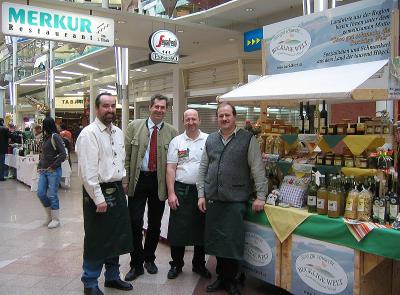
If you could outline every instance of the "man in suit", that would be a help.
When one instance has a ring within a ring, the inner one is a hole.
[[[160,94],[156,94],[151,98],[149,108],[149,117],[146,119],[138,119],[133,121],[128,125],[125,137],[125,143],[126,157],[125,162],[126,176],[123,180],[123,187],[128,196],[128,206],[130,214],[133,237],[133,252],[131,252],[130,270],[125,277],[125,280],[129,281],[133,280],[144,273],[143,263],[149,274],[154,274],[158,272],[158,269],[154,262],[156,257],[155,252],[157,247],[160,234],[161,222],[167,197],[166,184],[166,167],[168,146],[170,142],[178,133],[172,126],[164,121],[168,106],[168,98]],[[144,246],[142,242],[143,236],[143,220],[146,203],[148,209],[147,213],[148,221],[148,226]]]

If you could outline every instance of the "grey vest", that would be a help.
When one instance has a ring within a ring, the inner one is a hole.
[[[217,131],[209,135],[205,144],[209,162],[208,169],[205,181],[205,198],[213,200],[231,202],[243,202],[249,199],[251,191],[250,172],[250,168],[248,164],[248,149],[252,134],[240,128],[237,132],[226,146],[223,143],[220,135]]]

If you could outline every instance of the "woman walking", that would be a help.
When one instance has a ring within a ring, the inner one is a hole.
[[[62,139],[58,133],[54,119],[50,117],[46,117],[43,121],[43,139],[42,152],[40,156],[40,160],[38,166],[39,177],[38,190],[37,194],[47,214],[46,224],[50,229],[60,226],[59,215],[59,208],[58,189],[62,172],[61,164],[66,158],[66,153],[64,144]]]

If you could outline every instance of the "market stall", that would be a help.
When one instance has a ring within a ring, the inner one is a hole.
[[[257,134],[267,168],[270,192],[264,213],[248,215],[244,270],[252,275],[281,287],[295,294],[400,294],[400,283],[398,279],[400,252],[395,246],[400,242],[400,232],[391,228],[399,211],[397,161],[397,128],[385,109],[377,116],[360,116],[357,121],[347,120],[337,123],[329,122],[325,102],[332,104],[353,101],[373,101],[398,99],[399,80],[393,74],[394,57],[398,55],[399,21],[398,2],[393,0],[366,0],[270,25],[264,27],[263,54],[264,76],[221,96],[218,100],[239,103],[258,100],[261,108],[260,120],[248,128]],[[269,120],[267,112],[268,105],[299,105],[299,126],[281,120]],[[398,118],[396,105],[393,117]]]

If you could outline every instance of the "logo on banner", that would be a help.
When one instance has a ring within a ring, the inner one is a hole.
[[[282,30],[275,34],[271,41],[270,46],[270,52],[273,58],[280,61],[293,61],[305,54],[309,48],[311,44],[311,37],[309,33],[304,29],[299,27],[290,27]]]
[[[150,60],[157,62],[172,63],[179,63],[179,57],[178,53],[179,47],[179,40],[175,34],[167,30],[160,30],[152,33],[149,39],[149,44],[150,48],[153,52],[150,55]]]
[[[245,234],[245,241],[244,260],[250,264],[256,266],[263,266],[267,265],[271,262],[272,258],[272,250],[268,243],[259,235],[253,232],[248,232],[248,230]]]
[[[322,254],[314,252],[308,252],[299,256],[296,260],[295,264],[297,273],[303,281],[305,283],[310,287],[324,294],[337,294],[345,290],[348,284],[347,275],[343,269],[334,259]]]

